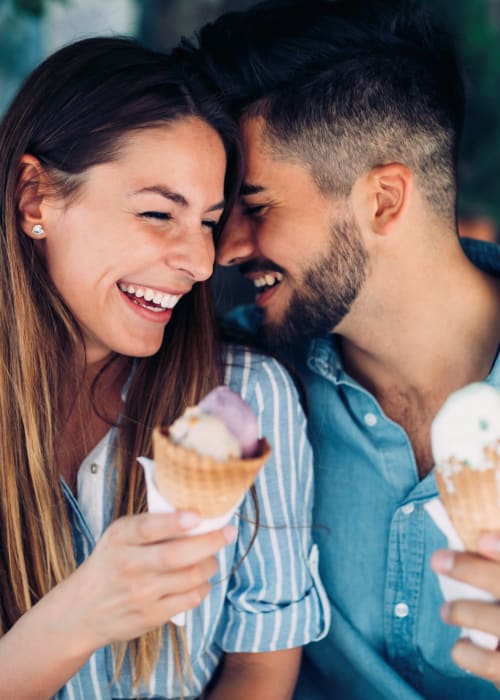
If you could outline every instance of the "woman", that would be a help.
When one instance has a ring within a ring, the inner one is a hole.
[[[319,636],[324,624],[313,574],[308,567],[311,482],[310,453],[292,384],[274,361],[234,347],[225,349],[224,367],[219,359],[207,281],[212,272],[215,233],[238,184],[239,152],[235,128],[197,79],[184,77],[173,61],[125,39],[88,39],[58,51],[29,77],[0,126],[0,231],[2,238],[1,376],[0,551],[0,696],[17,698],[165,698],[199,696],[218,667],[222,668],[208,698],[290,698],[302,644]],[[144,479],[136,457],[151,454],[151,429],[157,424],[167,424],[222,380],[243,394],[258,412],[261,426],[275,452],[256,483],[264,526],[238,569],[254,532],[255,513],[248,497],[230,526],[209,534],[189,538],[183,534],[199,520],[195,513],[147,514]],[[187,609],[186,645],[180,644],[170,618]]]

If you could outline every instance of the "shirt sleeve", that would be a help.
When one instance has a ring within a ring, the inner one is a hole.
[[[294,384],[283,367],[273,358],[233,347],[228,350],[225,382],[248,401],[258,416],[260,435],[265,437],[272,446],[272,455],[255,481],[259,514],[259,524],[256,538],[251,548],[247,551],[256,524],[256,510],[251,495],[247,494],[240,509],[239,532],[235,550],[235,558],[216,641],[225,652],[247,652],[270,651],[300,646],[325,636],[329,623],[329,608],[318,574],[317,550],[311,539],[313,490],[312,451],[306,436],[305,419]]]

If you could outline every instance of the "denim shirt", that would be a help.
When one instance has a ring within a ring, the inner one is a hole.
[[[295,698],[299,700],[325,700],[329,698],[352,700],[458,700],[462,699],[489,700],[500,696],[493,684],[465,672],[453,663],[449,652],[459,636],[459,629],[442,623],[439,612],[444,599],[436,576],[428,561],[435,550],[447,546],[447,541],[424,509],[424,503],[438,495],[433,472],[420,481],[412,448],[406,431],[386,416],[374,396],[344,372],[334,335],[314,339],[302,349],[297,347],[292,360],[305,385],[309,407],[309,434],[315,454],[315,486],[314,535],[320,551],[320,573],[330,601],[332,617],[330,631],[322,641],[308,645]],[[500,277],[500,247],[477,241],[463,242],[464,249],[475,265]],[[486,381],[500,388],[500,362],[498,358]],[[256,315],[247,311],[245,318],[239,313],[240,325],[255,327]]]

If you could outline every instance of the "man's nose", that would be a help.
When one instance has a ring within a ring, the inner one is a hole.
[[[217,243],[216,257],[219,265],[226,266],[237,265],[253,256],[255,252],[254,238],[252,234],[251,225],[248,217],[244,215],[242,208],[240,204],[236,204],[233,208],[225,224],[222,232]]]

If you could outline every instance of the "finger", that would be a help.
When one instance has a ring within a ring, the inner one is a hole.
[[[124,586],[123,593],[129,603],[130,607],[139,610],[147,608],[168,596],[176,596],[208,583],[218,570],[218,563],[215,557],[210,557],[194,565],[161,575],[147,576],[135,581],[130,587]],[[125,609],[125,603],[122,604]]]
[[[199,535],[179,538],[149,545],[141,549],[140,556],[142,561],[141,566],[147,567],[152,571],[162,574],[192,566],[213,555],[233,540],[237,531],[232,525],[212,532]]]
[[[167,596],[158,604],[157,608],[162,618],[164,623],[168,621],[177,614],[183,612],[193,609],[199,606],[209,593],[211,588],[209,584],[204,583],[189,591],[173,596]]]
[[[431,561],[431,565],[434,571],[458,580],[468,583],[492,594],[494,598],[500,599],[500,564],[484,557],[480,555],[467,552],[457,552],[449,550],[439,550],[433,554]]]
[[[500,681],[500,653],[479,647],[467,639],[460,639],[453,648],[452,653],[452,658],[457,665],[474,674],[490,680],[496,682]]]
[[[210,580],[217,572],[218,568],[218,564],[215,557],[210,557],[197,564],[170,573],[166,575],[156,577],[154,584],[155,588],[155,598],[162,599],[167,596],[172,596],[182,594],[187,591],[190,591],[204,584],[208,584]]]
[[[485,556],[496,561],[500,561],[500,532],[489,532],[487,533],[483,533],[478,539],[477,545],[480,552]]]
[[[211,589],[210,585],[205,582],[193,588],[174,595],[168,594],[145,607],[139,605],[133,614],[134,631],[132,636],[136,637],[141,635],[149,630],[162,626],[178,613],[187,611],[197,607],[209,593]],[[120,632],[114,636],[114,641],[127,641],[131,638],[130,627],[125,625]]]
[[[500,608],[497,603],[491,603],[474,600],[456,600],[458,601],[448,602],[443,605],[441,609],[441,615],[443,620],[449,624],[488,632],[497,635],[500,629]]]
[[[170,538],[181,536],[188,530],[198,525],[201,518],[195,513],[186,511],[177,511],[173,513],[145,513],[119,518],[108,529],[109,537],[118,541],[122,544],[141,545],[163,541]]]

